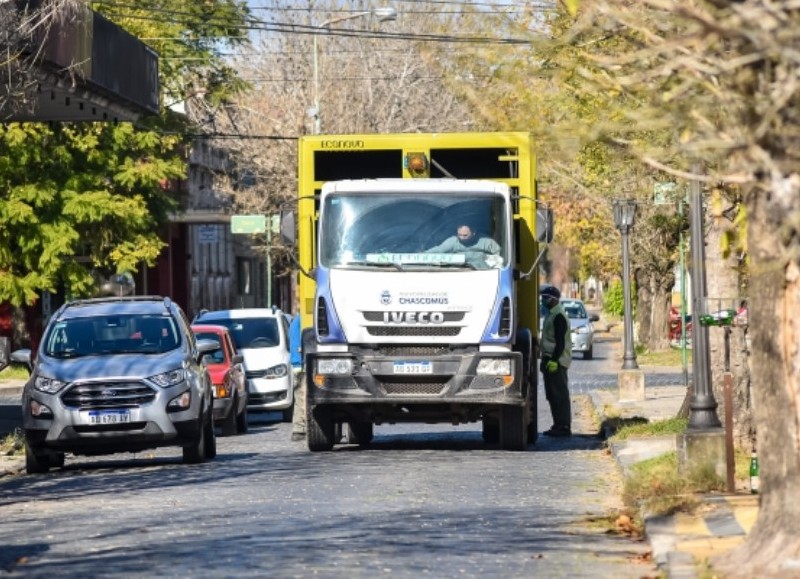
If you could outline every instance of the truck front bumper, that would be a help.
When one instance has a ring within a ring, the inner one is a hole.
[[[307,379],[309,400],[315,404],[390,404],[394,405],[471,404],[496,404],[525,405],[528,397],[527,388],[521,377],[522,355],[516,352],[475,352],[427,357],[365,355],[351,352],[346,354],[308,354],[306,358]],[[320,374],[318,361],[325,359],[349,359],[349,364],[342,365],[348,372]],[[487,373],[478,366],[493,366],[492,362],[510,361],[508,373]]]

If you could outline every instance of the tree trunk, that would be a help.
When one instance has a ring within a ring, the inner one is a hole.
[[[753,385],[753,403],[760,468],[761,495],[758,519],[743,545],[713,561],[713,565],[729,577],[797,577],[800,573],[800,475],[800,323],[800,240],[797,233],[800,220],[800,176],[794,174],[788,179],[774,178],[772,190],[767,193],[751,193],[747,200],[751,269],[749,305],[752,337],[752,367],[759,370]]]
[[[637,270],[635,275],[637,292],[636,319],[638,326],[638,341],[650,351],[657,351],[664,350],[670,347],[668,333],[668,317],[671,300],[671,290],[674,283],[674,276],[653,275],[642,270]]]
[[[736,445],[749,451],[754,442],[754,433],[748,352],[746,341],[747,326],[734,326],[727,332],[722,328],[713,327],[709,329],[709,341],[711,376],[711,382],[715,398],[719,405],[717,411],[720,419],[725,425],[724,390],[724,377],[727,369],[731,374],[733,383],[732,394],[733,435]],[[721,250],[722,246],[721,239],[727,228],[732,225],[723,217],[715,217],[709,224],[706,235],[707,311],[711,313],[724,309],[737,309],[743,297],[739,291],[740,284],[737,256],[724,257]],[[728,344],[726,348],[726,332]]]

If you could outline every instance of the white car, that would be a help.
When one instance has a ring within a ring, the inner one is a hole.
[[[288,325],[287,318],[281,310],[276,308],[250,308],[228,310],[202,311],[195,318],[192,324],[211,324],[225,326],[228,330],[239,353],[243,356],[243,360],[248,391],[248,411],[282,411],[284,422],[292,422],[294,375],[291,369]]]
[[[572,353],[581,352],[584,359],[591,359],[593,356],[593,344],[594,328],[592,323],[599,320],[598,314],[589,314],[585,306],[584,302],[578,299],[566,298],[561,298],[560,301],[570,321],[571,330],[572,348]]]

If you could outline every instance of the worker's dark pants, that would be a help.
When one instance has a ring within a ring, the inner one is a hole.
[[[552,373],[545,371],[543,373],[546,398],[550,406],[553,422],[555,427],[563,427],[571,429],[571,408],[570,395],[568,387],[568,376],[567,369],[559,364],[557,371]]]

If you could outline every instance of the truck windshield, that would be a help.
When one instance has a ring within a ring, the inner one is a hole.
[[[394,195],[337,194],[326,197],[321,211],[320,264],[329,267],[375,267],[405,269],[420,267],[439,267],[473,269],[502,268],[508,261],[508,223],[510,213],[504,199],[499,196],[475,195]]]

